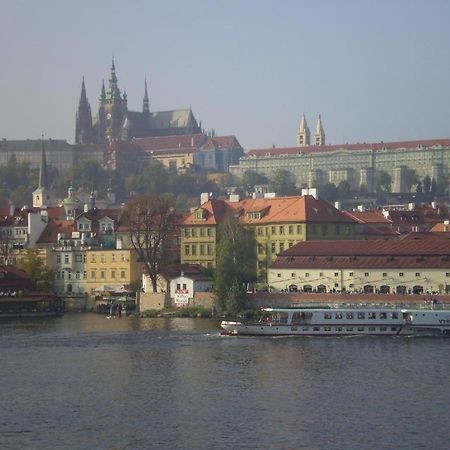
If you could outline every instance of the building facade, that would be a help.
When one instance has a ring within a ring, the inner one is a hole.
[[[374,293],[417,294],[450,293],[450,241],[445,237],[431,236],[436,233],[421,234],[412,233],[399,240],[389,240],[353,241],[301,242],[279,255],[268,271],[268,281],[270,288],[276,291],[331,292],[348,292],[360,294],[370,294]]]
[[[428,140],[397,142],[330,145],[300,145],[296,147],[249,150],[240,160],[239,165],[230,167],[230,171],[240,178],[247,170],[263,174],[269,178],[273,176],[277,170],[282,169],[289,171],[293,176],[298,187],[320,187],[327,183],[338,184],[342,181],[347,181],[352,189],[364,188],[368,192],[375,193],[377,173],[384,172],[389,174],[392,180],[391,192],[409,192],[411,185],[409,178],[410,169],[414,170],[420,179],[428,175],[438,183],[446,182],[449,176],[450,156],[450,139],[435,139]],[[302,131],[304,141],[307,135]]]

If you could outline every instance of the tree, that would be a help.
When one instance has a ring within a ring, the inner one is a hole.
[[[386,172],[384,171],[378,171],[376,177],[376,191],[378,195],[386,194],[391,192],[391,185],[392,179],[390,175]]]
[[[337,193],[338,199],[342,200],[346,199],[350,197],[351,189],[349,182],[347,180],[343,180],[338,184],[337,189]]]
[[[406,166],[405,171],[405,183],[407,191],[410,192],[413,185],[416,185],[419,180],[419,178],[417,174],[415,169],[412,169]]]
[[[249,193],[253,192],[255,185],[263,185],[268,184],[268,179],[265,175],[252,171],[246,171],[243,175],[242,181],[241,185],[244,192]]]
[[[423,188],[423,192],[426,196],[427,195],[430,193],[431,183],[431,179],[429,175],[427,175],[423,178],[422,182]]]
[[[49,292],[53,290],[53,271],[46,267],[39,255],[39,250],[35,248],[31,249],[27,249],[24,254],[20,259],[18,263],[18,267],[29,275],[31,279],[33,291],[42,292]]]
[[[218,227],[218,243],[216,253],[216,269],[214,273],[214,291],[217,301],[219,309],[226,311],[235,312],[241,308],[246,295],[246,284],[256,280],[256,242],[253,231],[240,226],[236,218],[232,215],[228,213]]]
[[[338,195],[338,192],[335,184],[331,183],[325,183],[320,189],[320,194],[322,198],[329,202],[333,202],[337,199]]]
[[[298,194],[298,190],[292,178],[292,174],[288,171],[283,169],[277,169],[274,174],[270,181],[270,188],[279,195],[282,196],[294,195]]]
[[[169,195],[142,194],[129,201],[124,210],[121,220],[124,225],[128,227],[128,231],[131,243],[151,280],[153,292],[157,292],[157,280],[159,274],[164,274],[169,266],[176,259],[178,251],[177,244],[177,233],[180,216],[175,210],[173,197]]]
[[[98,161],[94,160],[86,160],[80,162],[74,166],[72,168],[65,176],[64,185],[66,185],[73,181],[75,186],[89,191],[94,187],[97,189],[106,189],[108,181],[108,177],[106,172]]]

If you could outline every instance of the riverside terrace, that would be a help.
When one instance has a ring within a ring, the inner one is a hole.
[[[436,303],[441,304],[450,304],[450,294],[423,295],[394,294],[334,293],[314,293],[292,292],[258,292],[247,294],[246,307],[250,308],[271,307],[287,307],[300,306],[308,304],[345,304],[350,305],[363,304],[403,306],[410,305],[414,305],[418,307],[429,306]]]

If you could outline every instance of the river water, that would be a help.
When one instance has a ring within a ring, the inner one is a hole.
[[[0,449],[443,449],[450,448],[450,339],[389,337],[321,338],[285,337],[281,338],[235,337],[220,336],[219,322],[206,319],[142,319],[125,317],[108,320],[105,316],[92,314],[68,314],[61,318],[0,321]]]

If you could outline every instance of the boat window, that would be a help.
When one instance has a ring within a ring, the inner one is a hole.
[[[320,331],[320,327],[315,327],[314,326],[313,331]]]
[[[291,322],[293,325],[304,324],[306,321],[311,319],[313,314],[312,312],[306,312],[302,311],[304,312],[295,312],[292,314],[292,318]]]
[[[353,312],[347,312],[346,314],[346,318],[349,319],[353,319],[354,317]]]
[[[325,312],[324,315],[324,319],[332,319],[332,314],[329,312]]]
[[[364,327],[358,327],[357,331],[358,330],[360,332],[364,331]]]
[[[287,323],[288,319],[288,313],[286,312],[279,312],[274,315],[274,322],[277,323]]]
[[[347,326],[346,331],[353,331],[353,327],[348,327]]]
[[[374,312],[369,312],[368,314],[368,318],[371,319],[376,319],[376,313]]]
[[[397,331],[397,328],[395,327],[391,327],[391,331]]]
[[[358,312],[357,314],[357,318],[360,319],[365,319],[365,312]]]
[[[393,312],[391,313],[392,319],[398,319],[398,312]]]
[[[331,327],[326,327],[325,326],[324,331],[330,332],[331,331]]]
[[[343,314],[341,313],[335,313],[335,318],[337,319],[341,319],[343,318]]]
[[[369,331],[372,332],[374,332],[375,331],[375,327],[369,327]]]
[[[385,327],[380,327],[380,331],[385,331],[388,329]]]
[[[309,331],[309,327],[304,327],[303,326],[302,331]]]
[[[379,314],[379,318],[382,319],[387,319],[387,313],[385,312],[380,312]]]
[[[341,331],[342,331],[342,327],[336,327],[335,330],[336,332]]]

